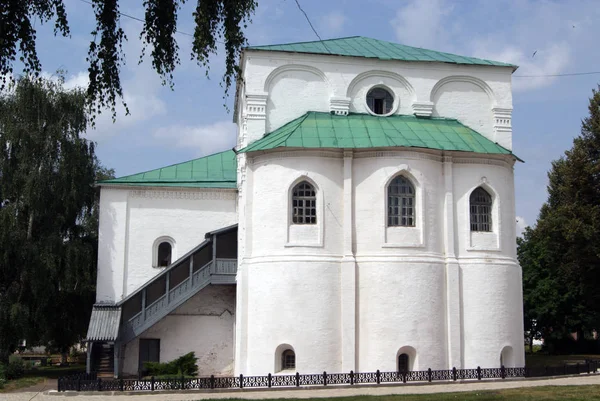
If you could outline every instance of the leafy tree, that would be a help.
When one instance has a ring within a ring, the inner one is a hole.
[[[589,100],[589,116],[582,121],[581,135],[574,140],[573,146],[564,156],[553,162],[549,174],[548,199],[542,208],[535,227],[526,231],[523,239],[519,243],[519,261],[523,267],[525,312],[525,326],[532,327],[545,338],[577,332],[581,340],[586,333],[600,329],[600,246],[600,160],[600,86]]]
[[[19,340],[26,339],[28,344],[48,344],[64,352],[85,333],[95,292],[97,236],[97,194],[93,184],[99,175],[110,175],[111,171],[99,166],[92,143],[81,137],[89,122],[84,91],[79,89],[65,91],[62,87],[62,79],[55,81],[26,77],[22,77],[0,94],[0,360],[6,360],[8,354],[14,350]]]
[[[54,21],[54,33],[68,37],[70,33],[64,0],[0,0],[0,76],[11,75],[17,56],[24,63],[24,72],[38,75],[42,68],[36,52],[36,35],[35,20],[45,23]],[[226,94],[239,73],[238,59],[241,49],[248,43],[243,32],[258,3],[254,0],[198,0],[192,14],[195,24],[191,56],[200,65],[208,69],[210,55],[216,54],[218,39],[224,40],[226,65],[223,81]],[[120,69],[124,61],[122,44],[127,38],[120,24],[119,0],[89,0],[93,6],[96,22],[88,52],[89,74],[89,84],[87,91],[93,116],[104,108],[111,108],[114,117],[117,98],[123,98],[120,76]],[[185,0],[144,0],[145,20],[140,36],[144,44],[143,53],[149,48],[153,67],[165,83],[172,85],[173,72],[180,61],[176,37],[178,13]]]

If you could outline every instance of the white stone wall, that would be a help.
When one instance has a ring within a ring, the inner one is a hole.
[[[512,67],[470,66],[439,63],[388,61],[351,57],[256,51],[246,51],[242,60],[244,71],[244,83],[238,93],[237,105],[238,113],[236,117],[241,128],[239,144],[244,146],[309,111],[315,111],[344,113],[351,112],[368,113],[365,98],[368,90],[374,86],[384,86],[395,95],[394,113],[455,118],[508,149],[512,149],[512,129],[511,125],[512,105],[511,79]]]
[[[403,352],[411,354],[411,369],[448,369],[454,367],[500,367],[500,354],[506,346],[515,351],[503,361],[506,366],[523,366],[521,271],[516,261],[512,160],[503,156],[468,155],[462,153],[400,150],[339,152],[329,151],[287,151],[248,156],[243,186],[245,213],[239,228],[245,232],[238,282],[238,303],[240,311],[236,329],[236,374],[262,374],[277,372],[279,354],[288,346],[296,352],[296,370],[303,372],[361,370],[396,370],[398,355]],[[411,180],[416,190],[416,227],[386,227],[386,186],[399,173]],[[305,178],[317,187],[317,224],[290,243],[294,227],[290,222],[290,187]],[[493,231],[479,239],[470,232],[468,200],[471,192],[480,184],[494,196]],[[346,231],[351,233],[350,253],[345,250]],[[344,162],[351,163],[351,177],[344,176]],[[351,208],[349,220],[344,210]],[[350,181],[351,191],[343,190]]]
[[[173,189],[169,188],[141,189],[137,187],[116,188],[112,187],[102,187],[101,192],[98,275],[97,282],[97,302],[117,302],[134,291],[162,270],[153,266],[153,246],[157,238],[168,237],[173,239],[174,244],[172,262],[204,241],[205,233],[237,223],[236,201],[237,195],[235,190],[203,189]]]
[[[139,337],[126,344],[122,367],[124,375],[137,375],[139,360],[139,339],[160,339],[160,362],[168,362],[194,350],[198,360],[199,374],[203,376],[210,375],[229,375],[233,373],[234,350],[235,286],[208,286],[174,311],[159,321]]]

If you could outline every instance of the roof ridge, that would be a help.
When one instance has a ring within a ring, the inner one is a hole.
[[[245,49],[250,49],[258,47],[267,47],[274,46],[293,45],[300,44],[315,43],[319,43],[327,41],[338,40],[353,38],[367,38],[359,35],[352,35],[354,36],[349,36],[336,38],[332,38],[320,40],[304,41],[297,42],[279,43],[260,45],[254,45],[246,46]]]

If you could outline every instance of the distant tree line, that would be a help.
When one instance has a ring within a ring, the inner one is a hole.
[[[581,134],[574,140],[572,148],[565,152],[564,156],[553,162],[549,172],[548,199],[542,207],[535,226],[526,228],[523,237],[518,239],[518,258],[523,269],[524,321],[527,340],[542,339],[549,352],[600,352],[600,344],[595,333],[600,330],[600,85],[589,101],[589,115],[582,121]]]

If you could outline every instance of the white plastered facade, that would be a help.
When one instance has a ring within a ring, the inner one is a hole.
[[[236,328],[236,374],[263,374],[277,372],[282,351],[291,347],[296,354],[296,370],[303,373],[349,371],[396,371],[399,353],[408,353],[411,369],[437,369],[512,366],[524,366],[522,311],[521,269],[516,260],[513,157],[427,150],[426,149],[362,149],[284,149],[238,155],[239,219],[239,257]],[[512,149],[512,125],[511,68],[383,61],[347,57],[250,51],[243,58],[244,84],[238,88],[236,116],[239,127],[238,147],[243,147],[271,131],[311,110],[343,115],[354,112],[367,113],[366,94],[372,87],[383,87],[394,94],[393,114],[415,114],[419,116],[454,118],[508,149]],[[416,227],[386,227],[386,186],[399,173],[410,179],[416,190]],[[317,190],[317,224],[307,229],[290,223],[290,189],[301,180],[309,181]],[[469,195],[479,185],[493,196],[492,231],[483,233],[470,231]]]
[[[521,271],[516,259],[513,157],[420,149],[282,149],[238,155],[238,190],[143,188],[103,188],[101,199],[98,302],[118,302],[157,273],[152,266],[152,243],[161,236],[169,236],[175,242],[174,260],[201,242],[205,232],[238,223],[238,268],[235,301],[220,304],[215,310],[227,309],[232,315],[197,314],[192,318],[173,312],[150,329],[141,338],[161,338],[161,359],[166,360],[196,349],[201,355],[201,373],[259,375],[281,372],[281,353],[287,349],[295,350],[297,372],[396,371],[399,353],[408,353],[412,370],[512,366],[524,366]],[[368,113],[365,98],[369,88],[381,86],[394,93],[393,114],[454,118],[508,149],[512,149],[511,67],[467,66],[437,63],[383,61],[362,58],[255,51],[246,51],[242,60],[244,78],[237,95],[238,150],[310,110],[344,115],[350,112]],[[416,189],[416,227],[386,227],[386,185],[399,173],[409,179]],[[300,226],[290,223],[290,193],[292,186],[306,179],[317,190],[317,225]],[[470,232],[469,195],[480,185],[493,197],[491,233]],[[124,371],[136,368],[136,338],[126,351]],[[208,346],[197,333],[210,325],[216,325],[209,332]],[[220,356],[212,360],[203,354],[220,348]],[[216,341],[229,338],[230,345]]]

